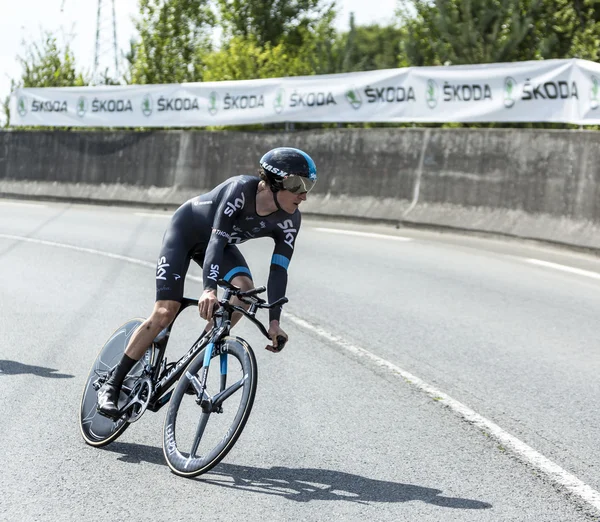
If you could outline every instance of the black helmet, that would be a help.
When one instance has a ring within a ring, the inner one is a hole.
[[[307,192],[313,187],[317,180],[317,170],[314,162],[309,155],[299,149],[286,147],[281,147],[270,150],[260,160],[261,173],[274,192],[283,189],[293,192]]]

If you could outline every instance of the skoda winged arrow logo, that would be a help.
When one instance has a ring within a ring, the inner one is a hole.
[[[146,94],[143,98],[141,108],[142,106],[142,112],[144,116],[148,117],[152,114],[153,108],[153,102],[152,98],[150,94]]]
[[[592,87],[590,91],[590,106],[592,110],[596,110],[600,103],[599,97],[600,93],[600,84],[598,78],[592,75],[591,79],[592,83]]]
[[[87,111],[87,102],[86,98],[82,96],[78,99],[77,103],[76,108],[77,115],[82,119],[85,115]]]
[[[427,87],[426,96],[427,104],[430,109],[434,109],[437,105],[438,89],[437,85],[435,81],[430,78],[427,82]]]
[[[518,83],[511,77],[506,77],[504,81],[504,92],[503,90],[504,106],[507,108],[512,108],[515,103],[515,89]]]
[[[279,89],[276,96],[273,104],[275,112],[279,114],[283,111],[284,107],[285,90],[283,89]]]
[[[218,109],[217,105],[218,101],[218,94],[214,91],[210,93],[209,100],[209,113],[214,116],[217,113]]]
[[[354,109],[357,110],[362,106],[362,100],[360,94],[355,88],[350,88],[345,94],[345,96],[347,100]]]
[[[27,113],[27,109],[26,100],[24,96],[21,96],[18,100],[17,108],[18,112],[21,117],[25,117]]]

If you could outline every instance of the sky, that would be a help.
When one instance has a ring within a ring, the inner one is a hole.
[[[24,54],[23,41],[32,42],[39,42],[43,31],[51,31],[64,41],[69,41],[74,54],[78,70],[86,70],[91,73],[93,68],[98,0],[0,0],[0,76],[0,101],[10,93],[10,78],[18,79],[21,75],[21,67],[15,57]],[[341,31],[347,30],[350,12],[354,12],[356,25],[375,23],[385,24],[392,21],[398,0],[376,0],[376,2],[363,0],[336,0],[339,14],[336,23],[336,28]],[[126,51],[131,37],[136,34],[131,18],[137,14],[138,0],[115,0],[118,49]],[[110,0],[102,0],[107,10],[107,20],[110,20]]]

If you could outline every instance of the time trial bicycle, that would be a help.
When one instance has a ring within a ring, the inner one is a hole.
[[[255,316],[257,310],[279,307],[288,302],[285,296],[270,304],[257,296],[265,291],[265,286],[245,291],[221,279],[218,284],[224,290],[214,317],[212,329],[198,338],[185,355],[175,362],[167,362],[165,351],[174,321],[157,336],[150,347],[125,378],[118,403],[120,415],[114,420],[97,412],[97,391],[109,377],[120,359],[131,336],[144,320],[140,318],[132,319],[115,331],[98,354],[86,381],[80,407],[80,429],[86,443],[98,447],[111,443],[148,410],[156,412],[165,405],[169,404],[164,424],[163,451],[167,462],[172,471],[180,476],[191,477],[207,472],[222,460],[231,449],[242,432],[252,409],[257,383],[257,363],[252,348],[243,338],[230,336],[232,313],[238,312],[249,318],[270,341],[267,329]],[[176,318],[187,307],[197,305],[199,300],[184,298]],[[229,301],[234,296],[248,306],[248,310]],[[219,357],[219,372],[209,370],[211,363]],[[287,340],[279,335],[277,351],[282,350]],[[211,418],[211,430],[206,429]]]

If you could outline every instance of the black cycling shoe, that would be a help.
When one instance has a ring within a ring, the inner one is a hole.
[[[97,411],[104,416],[114,419],[118,419],[120,416],[118,405],[118,400],[120,393],[120,387],[107,380],[100,388],[97,393]]]

